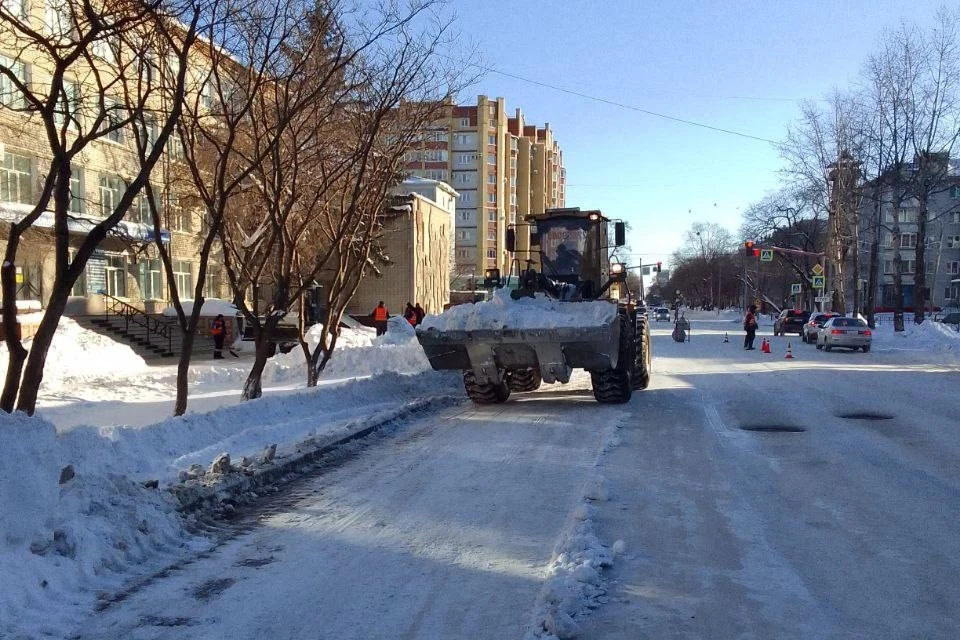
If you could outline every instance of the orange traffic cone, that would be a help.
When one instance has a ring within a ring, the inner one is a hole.
[[[786,352],[785,359],[793,359],[792,351],[790,342],[788,342],[787,350]]]
[[[771,346],[769,341],[765,338],[764,337],[761,347],[762,353],[771,353]]]

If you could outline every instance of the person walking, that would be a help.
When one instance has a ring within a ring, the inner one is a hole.
[[[755,337],[758,326],[758,322],[756,316],[757,309],[756,305],[750,305],[744,319],[743,327],[745,331],[744,348],[746,350],[753,350]]]
[[[425,316],[425,310],[418,301],[415,306],[416,318],[416,325],[421,325]]]
[[[408,302],[405,309],[404,314],[404,319],[412,326],[416,326],[417,322],[417,316],[416,311],[412,303]]]
[[[213,359],[223,359],[223,353],[222,355],[226,333],[226,324],[222,314],[218,314],[214,320],[211,326],[210,332],[214,342],[214,346]]]
[[[376,335],[379,336],[384,335],[387,331],[387,327],[389,315],[383,301],[381,300],[371,314],[376,330]]]

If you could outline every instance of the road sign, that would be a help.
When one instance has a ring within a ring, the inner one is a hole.
[[[816,302],[821,303],[829,302],[831,298],[830,296],[817,296],[815,299]]]
[[[815,275],[812,279],[812,284],[813,288],[818,289],[823,289],[825,285],[825,277],[822,275]]]
[[[802,287],[800,283],[793,283],[795,284],[791,284],[791,294],[793,295],[800,294],[802,290]]]
[[[773,250],[769,249],[762,249],[760,253],[760,261],[765,262],[773,262]]]
[[[818,263],[813,266],[812,271],[815,276],[819,276],[823,274],[823,267]]]

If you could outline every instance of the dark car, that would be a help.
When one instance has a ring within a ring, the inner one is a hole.
[[[787,333],[795,333],[802,336],[804,327],[810,316],[810,311],[795,309],[786,309],[781,312],[774,322],[774,326],[773,330],[774,336],[783,335]]]
[[[801,338],[804,343],[812,344],[816,343],[819,330],[824,325],[826,321],[833,317],[841,315],[833,312],[819,312],[811,314],[808,321],[804,326],[801,334]]]

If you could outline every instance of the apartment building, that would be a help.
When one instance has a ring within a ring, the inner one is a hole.
[[[73,289],[66,313],[79,315],[101,312],[105,293],[154,313],[169,303],[169,284],[153,242],[154,229],[146,193],[140,195],[114,232],[101,242]],[[24,98],[8,77],[0,74],[0,221],[16,222],[35,207],[43,174],[49,169],[51,152],[40,116],[25,109]],[[76,247],[92,226],[109,215],[125,191],[128,179],[138,171],[132,127],[120,127],[91,142],[76,156],[71,175],[69,232]],[[170,247],[176,284],[183,297],[191,297],[198,272],[198,239],[203,218],[190,208],[179,206],[184,193],[173,177],[185,173],[177,167],[183,156],[183,146],[172,140],[152,177],[164,226],[160,239]],[[52,213],[42,216],[24,238],[16,267],[18,307],[33,308],[43,307],[52,287],[55,266]],[[64,89],[70,98],[70,131],[88,131],[105,112],[108,124],[123,107],[119,97],[105,96],[101,105],[91,69],[81,62],[72,66]],[[5,23],[0,40],[0,62],[31,87],[43,88],[51,83],[50,61],[36,54],[37,47],[23,48]],[[71,30],[70,4],[53,0],[20,0],[15,4],[18,17],[54,40]],[[117,40],[94,41],[90,53],[99,74],[114,73],[120,55],[130,55]],[[221,297],[227,292],[221,267],[213,263],[205,280],[205,296]],[[170,73],[171,60],[157,55],[142,66],[144,75]],[[152,101],[148,108],[161,111],[167,107]],[[154,126],[146,135],[157,134]]]
[[[471,289],[488,268],[499,268],[503,274],[509,271],[513,257],[505,249],[506,227],[522,221],[524,216],[565,204],[565,174],[561,149],[548,124],[542,127],[527,124],[520,109],[516,109],[513,117],[508,117],[504,98],[493,99],[480,95],[475,105],[449,105],[445,116],[431,128],[419,150],[412,152],[405,167],[410,174],[448,182],[459,194],[456,204],[453,259],[453,288]]]
[[[924,262],[927,304],[936,307],[960,307],[960,169],[951,162],[950,171],[929,201]],[[901,267],[905,308],[912,308],[916,299],[913,277],[919,267],[916,262],[918,203],[913,197],[903,200],[899,208],[899,234],[893,234],[894,208],[889,193],[880,193],[880,226],[879,269],[876,296],[877,308],[892,310],[895,304],[894,283],[895,253],[898,248],[901,255]],[[870,247],[869,238],[873,237],[872,223],[875,217],[874,198],[864,197],[860,205],[860,255],[863,271],[861,287],[866,282]],[[861,190],[866,196],[873,195],[872,183],[866,183]]]

